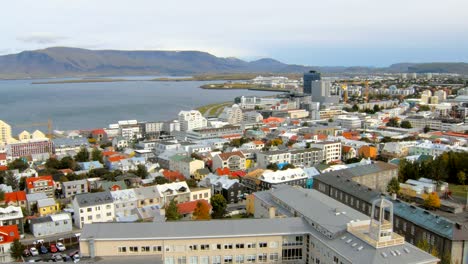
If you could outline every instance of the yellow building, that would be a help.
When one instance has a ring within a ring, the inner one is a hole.
[[[23,131],[18,135],[18,139],[21,141],[26,141],[31,139],[31,134],[27,131]]]
[[[11,126],[3,121],[1,119],[0,121],[0,144],[6,144],[15,142],[16,140],[12,137],[11,132]]]
[[[42,199],[37,201],[37,210],[40,216],[44,216],[52,214],[54,214],[60,211],[60,205],[52,198],[45,198],[47,199]]]

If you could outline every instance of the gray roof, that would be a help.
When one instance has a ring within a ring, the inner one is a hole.
[[[348,193],[356,197],[366,201],[370,203],[375,199],[380,198],[381,194],[372,189],[355,182],[355,181],[349,179],[347,175],[340,174],[339,172],[345,170],[340,170],[338,171],[330,172],[315,176],[314,180],[322,182],[344,192]],[[334,173],[336,175],[329,175]]]
[[[85,179],[81,179],[83,180],[78,180],[72,181],[62,182],[63,187],[64,186],[75,185],[87,184],[87,180]]]
[[[37,207],[39,207],[52,206],[56,204],[55,200],[52,198],[47,198],[45,199],[41,199],[37,201]]]
[[[351,178],[363,176],[371,174],[377,173],[388,170],[397,170],[399,166],[392,164],[388,163],[379,161],[376,161],[371,164],[353,167],[351,168],[340,170],[327,172],[316,177],[320,177],[320,179],[330,176],[334,176],[338,175],[343,178],[351,179]]]
[[[137,199],[149,199],[159,197],[159,193],[156,187],[154,186],[149,186],[147,187],[142,187],[134,189]]]
[[[28,202],[36,202],[41,199],[45,199],[47,198],[47,194],[42,192],[40,193],[38,193],[26,194],[26,198]]]
[[[283,187],[271,190],[271,195],[282,202],[294,208],[295,210],[306,218],[311,220],[335,235],[346,230],[347,224],[353,220],[366,220],[370,217],[352,208],[347,206],[336,200],[316,190],[305,189],[301,188],[295,188],[288,186],[281,186]]]
[[[49,216],[46,216],[42,217],[34,218],[30,219],[30,224],[37,224],[41,223],[52,222],[52,218]]]
[[[74,199],[76,199],[77,202],[80,207],[87,207],[91,206],[104,204],[113,203],[113,200],[110,191],[105,191],[103,192],[91,193],[77,194]]]
[[[268,236],[288,234],[303,234],[307,232],[309,226],[300,218],[277,218],[273,219],[249,219],[232,221],[232,220],[195,221],[152,223],[96,223],[85,225],[81,233],[81,240],[86,240],[91,237],[97,240],[113,239],[117,240],[121,239],[126,240],[133,239],[137,240],[152,239],[164,239],[203,238],[259,236],[266,235]]]

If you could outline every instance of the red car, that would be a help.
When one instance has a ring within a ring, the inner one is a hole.
[[[58,249],[55,244],[51,244],[53,245],[50,245],[50,252],[54,253],[58,252]]]

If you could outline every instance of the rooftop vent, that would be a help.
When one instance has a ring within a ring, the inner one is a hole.
[[[348,244],[352,242],[352,239],[349,239],[345,242]]]
[[[406,253],[410,253],[410,250],[409,249],[405,247],[404,250]]]
[[[359,243],[354,243],[350,246],[352,247],[356,247],[358,244]]]
[[[361,251],[364,247],[363,246],[359,246],[357,249],[357,251]]]
[[[385,252],[381,252],[382,257],[387,258],[387,254]]]
[[[346,239],[346,236],[342,236],[341,239],[342,240]]]

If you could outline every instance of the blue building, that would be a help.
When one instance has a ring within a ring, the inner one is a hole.
[[[315,71],[309,71],[308,73],[304,73],[303,80],[303,88],[304,86],[303,93],[306,94],[312,94],[312,82],[315,81],[321,80],[321,75],[319,72]]]

